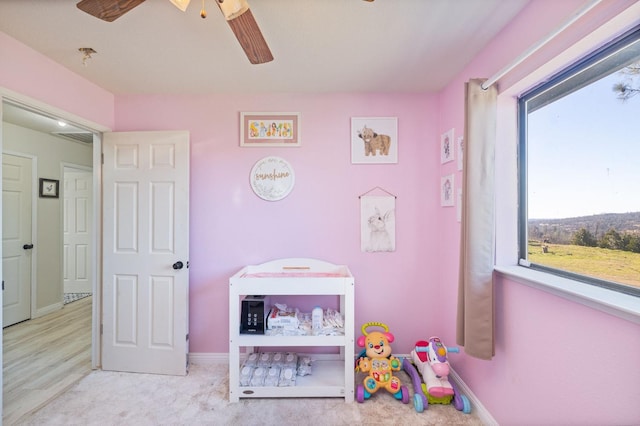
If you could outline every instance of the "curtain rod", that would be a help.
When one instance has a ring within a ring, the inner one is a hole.
[[[586,4],[575,12],[572,17],[541,40],[532,46],[518,57],[514,61],[487,80],[481,85],[482,89],[486,90],[516,67],[567,28],[583,16],[600,3],[603,0],[591,0]]]

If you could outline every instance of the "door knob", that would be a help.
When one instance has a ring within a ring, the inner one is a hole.
[[[183,262],[179,261],[172,265],[173,269],[177,270],[182,269],[184,265]]]
[[[34,245],[32,244],[25,244],[24,246],[23,244],[23,249],[27,250],[29,249],[33,249]]]

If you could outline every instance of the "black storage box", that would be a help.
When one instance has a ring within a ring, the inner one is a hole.
[[[267,304],[268,298],[263,295],[252,295],[250,296],[246,296],[241,302],[241,317],[240,321],[241,325],[240,330],[240,334],[264,334],[266,325],[265,322],[265,318],[268,313],[269,307]]]

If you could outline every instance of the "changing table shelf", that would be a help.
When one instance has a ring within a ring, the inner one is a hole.
[[[241,347],[249,347],[253,346],[262,347],[266,347],[270,346],[274,347],[319,346],[342,346],[346,345],[346,340],[345,336],[280,336],[258,335],[239,334],[236,338],[236,342]]]
[[[315,259],[301,258],[289,258],[276,260],[258,265],[247,266],[232,276],[229,282],[229,334],[230,338],[229,355],[229,398],[231,402],[238,402],[240,398],[293,397],[335,397],[344,398],[346,402],[354,402],[354,292],[355,280],[346,266],[338,265]],[[240,334],[240,301],[242,297],[253,294],[270,295],[338,295],[340,300],[340,312],[344,317],[344,326],[345,334],[341,336],[279,336]],[[312,375],[296,377],[296,386],[285,387],[253,386],[240,386],[240,347],[250,350],[254,347],[339,347],[339,354],[325,354],[313,355]]]

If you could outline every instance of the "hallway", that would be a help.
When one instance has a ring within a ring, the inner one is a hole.
[[[3,374],[3,409],[3,424],[9,425],[13,424],[24,415],[38,408],[91,372],[91,323],[92,297],[86,297],[65,305],[63,309],[45,316],[13,325],[3,330],[3,349],[4,353]]]

